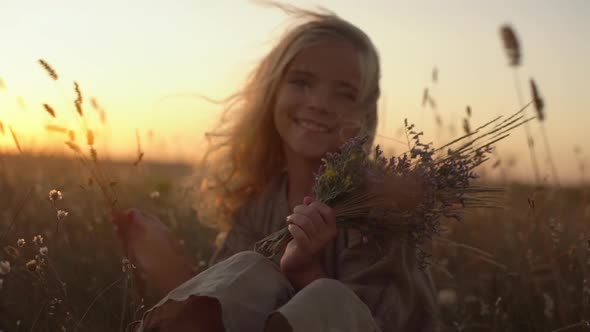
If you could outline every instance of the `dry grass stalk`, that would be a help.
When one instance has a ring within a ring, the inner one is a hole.
[[[86,132],[86,138],[87,142],[90,147],[91,160],[85,155],[79,145],[75,143],[75,132],[59,126],[47,127],[48,130],[63,132],[68,132],[69,140],[64,143],[75,152],[79,160],[91,173],[91,177],[97,184],[101,190],[110,208],[116,210],[118,205],[117,200],[117,196],[111,181],[104,170],[100,167],[97,156],[97,152],[94,148],[95,139],[93,131],[88,129],[85,118],[83,116],[83,108],[82,110],[83,96],[79,84],[74,80],[74,88],[76,95],[75,104],[77,112],[81,118],[82,132]],[[40,63],[54,80],[59,79],[56,72],[45,60],[39,60]],[[101,123],[105,123],[104,111],[100,107],[95,98],[91,98],[91,104],[101,115]],[[44,104],[46,111],[55,118],[57,113],[48,105]]]
[[[91,105],[99,114],[100,121],[103,125],[106,124],[106,113],[102,107],[99,104],[96,98],[95,97],[91,97],[90,99]]]
[[[535,82],[531,77],[530,81],[531,93],[533,98],[533,102],[539,121],[544,121],[545,119],[544,106],[544,102],[539,93]]]
[[[5,135],[5,134],[4,123],[3,125],[2,121],[0,121],[0,134]]]
[[[463,121],[463,127],[465,134],[469,135],[470,134],[472,133],[470,125],[469,120],[468,118],[464,118]]]
[[[68,132],[68,129],[64,127],[56,125],[49,124],[45,126],[45,129],[48,131],[56,132],[65,134],[66,133]]]
[[[83,116],[83,112],[82,107],[80,103],[75,102],[75,106],[77,113],[81,116]]]
[[[58,80],[58,75],[56,71],[44,60],[42,59],[38,59],[39,62],[47,72],[53,80]]]
[[[82,94],[78,83],[75,80],[74,82],[74,86],[76,94],[75,106],[78,113],[82,118],[83,115],[82,103],[83,101]]]
[[[463,119],[463,127],[465,134],[469,135],[472,133],[470,124],[469,119],[471,117],[472,111],[470,106],[467,106],[466,109],[467,117]]]
[[[87,130],[87,144],[90,146],[94,145],[94,135],[92,130]]]
[[[518,101],[520,106],[524,105],[524,99],[521,91],[519,75],[517,70],[522,61],[522,54],[519,41],[512,27],[508,25],[503,25],[500,29],[500,33],[509,62],[510,65],[513,69],[515,89],[517,94]],[[534,145],[534,139],[531,133],[528,122],[524,124],[524,128],[527,140],[527,145],[535,178],[536,184],[541,184],[541,178],[539,166]]]
[[[54,118],[56,118],[56,113],[54,109],[49,105],[47,104],[43,104],[45,111],[49,114]]]
[[[425,88],[423,93],[422,104],[423,107],[427,105],[426,104],[429,98],[429,92],[428,88]]]
[[[83,99],[81,91],[79,85],[76,81],[74,81],[74,85],[77,98],[76,97],[76,102],[81,103],[83,102]]]
[[[91,153],[92,161],[87,158],[80,147],[74,142],[70,141],[66,141],[65,144],[76,153],[76,155],[83,166],[89,170],[92,178],[102,192],[105,199],[108,205],[113,211],[118,210],[118,201],[115,189],[115,182],[110,181],[99,165],[95,149],[91,147]]]
[[[520,44],[518,39],[514,31],[510,25],[503,25],[500,29],[501,38],[503,42],[505,50],[509,59],[511,66],[515,67],[520,65],[522,56],[520,48]]]
[[[20,145],[19,142],[18,138],[16,134],[11,126],[9,126],[9,129],[11,133],[13,140],[19,152],[22,154],[22,150]]]
[[[82,152],[80,148],[75,142],[71,141],[65,141],[64,143],[72,150],[77,153],[82,153]]]
[[[141,162],[144,156],[144,154],[141,150],[140,138],[138,129],[136,129],[136,133],[137,151],[137,158],[133,165],[136,166]]]
[[[422,106],[423,108],[427,106],[431,108],[433,112],[435,122],[437,126],[437,132],[436,136],[439,137],[440,135],[441,129],[443,126],[443,120],[440,114],[437,109],[437,105],[436,101],[433,96],[432,91],[428,86],[424,90],[422,97]],[[431,78],[433,85],[437,83],[439,74],[438,73],[438,69],[435,67],[432,68]]]
[[[6,86],[3,80],[2,79],[1,77],[0,80],[0,90],[6,89]]]
[[[98,158],[96,149],[93,147],[94,143],[94,135],[92,130],[87,130],[87,143],[90,147],[90,151],[91,159],[96,163],[98,162]]]
[[[545,104],[540,94],[534,79],[531,78],[530,81],[531,92],[533,100],[533,104],[537,113],[537,117],[540,121],[541,133],[547,157],[555,183],[559,186],[560,182],[558,174],[553,158],[549,140],[546,132],[544,119],[546,118],[544,108]]]

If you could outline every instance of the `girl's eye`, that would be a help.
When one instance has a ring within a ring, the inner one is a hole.
[[[350,101],[355,102],[356,100],[356,95],[352,93],[348,93],[344,92],[343,93],[339,93],[339,96]]]
[[[301,87],[309,87],[310,85],[310,84],[309,80],[303,79],[293,79],[295,80],[291,80],[290,83],[296,86]]]

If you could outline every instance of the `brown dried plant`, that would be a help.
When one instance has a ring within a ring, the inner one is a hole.
[[[515,67],[520,65],[522,56],[520,48],[520,44],[518,39],[513,29],[510,25],[503,25],[500,29],[500,33],[502,41],[510,63],[510,65]]]
[[[56,118],[56,113],[54,109],[49,105],[45,103],[43,106],[46,112],[54,118]]]
[[[74,103],[77,111],[80,116],[82,117],[83,116],[82,101],[83,103],[82,94],[79,85],[75,80],[74,82],[74,86],[76,94],[76,99]]]
[[[20,145],[18,138],[16,134],[11,126],[9,126],[9,131],[10,131],[14,142],[19,152],[22,154],[23,152]]]
[[[56,71],[50,66],[48,62],[42,59],[40,59],[38,60],[42,67],[43,67],[53,80],[58,80],[58,75]]]
[[[534,79],[530,78],[530,85],[534,108],[535,108],[540,127],[546,154],[551,170],[555,182],[559,187],[560,183],[558,174],[553,158],[549,140],[548,137],[545,126],[546,115],[545,114],[545,103],[541,96]]]
[[[519,104],[522,108],[524,104],[524,99],[521,91],[519,75],[518,74],[518,68],[522,62],[522,53],[520,43],[513,28],[510,25],[506,24],[500,27],[500,36],[509,61],[509,65],[513,68],[513,72],[515,88]],[[541,181],[539,166],[534,145],[534,140],[528,123],[525,123],[524,126],[531,163],[535,178],[536,184],[539,185]]]

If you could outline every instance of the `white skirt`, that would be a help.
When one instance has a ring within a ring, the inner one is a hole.
[[[145,313],[137,331],[146,332],[144,321],[148,317],[171,303],[181,304],[194,296],[202,296],[218,299],[221,309],[221,319],[226,332],[233,332],[322,331],[365,332],[380,331],[373,318],[369,309],[352,290],[338,280],[324,278],[316,280],[297,293],[275,263],[254,251],[246,251],[237,254],[211,267],[174,289],[157,304]]]

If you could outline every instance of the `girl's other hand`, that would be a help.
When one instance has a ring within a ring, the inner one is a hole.
[[[181,284],[195,275],[188,261],[182,253],[177,241],[166,226],[156,217],[142,212],[136,209],[129,209],[125,211],[113,212],[113,222],[116,226],[118,235],[129,260],[135,267],[132,271],[139,284],[139,290],[141,294],[160,298]]]
[[[290,281],[296,289],[301,289],[316,279],[326,277],[325,273],[320,262],[320,257],[325,248],[338,234],[334,212],[329,206],[310,197],[304,197],[303,205],[299,205],[294,208],[293,213],[287,217],[288,226],[293,238],[288,244],[280,262],[280,266],[281,270]]]

